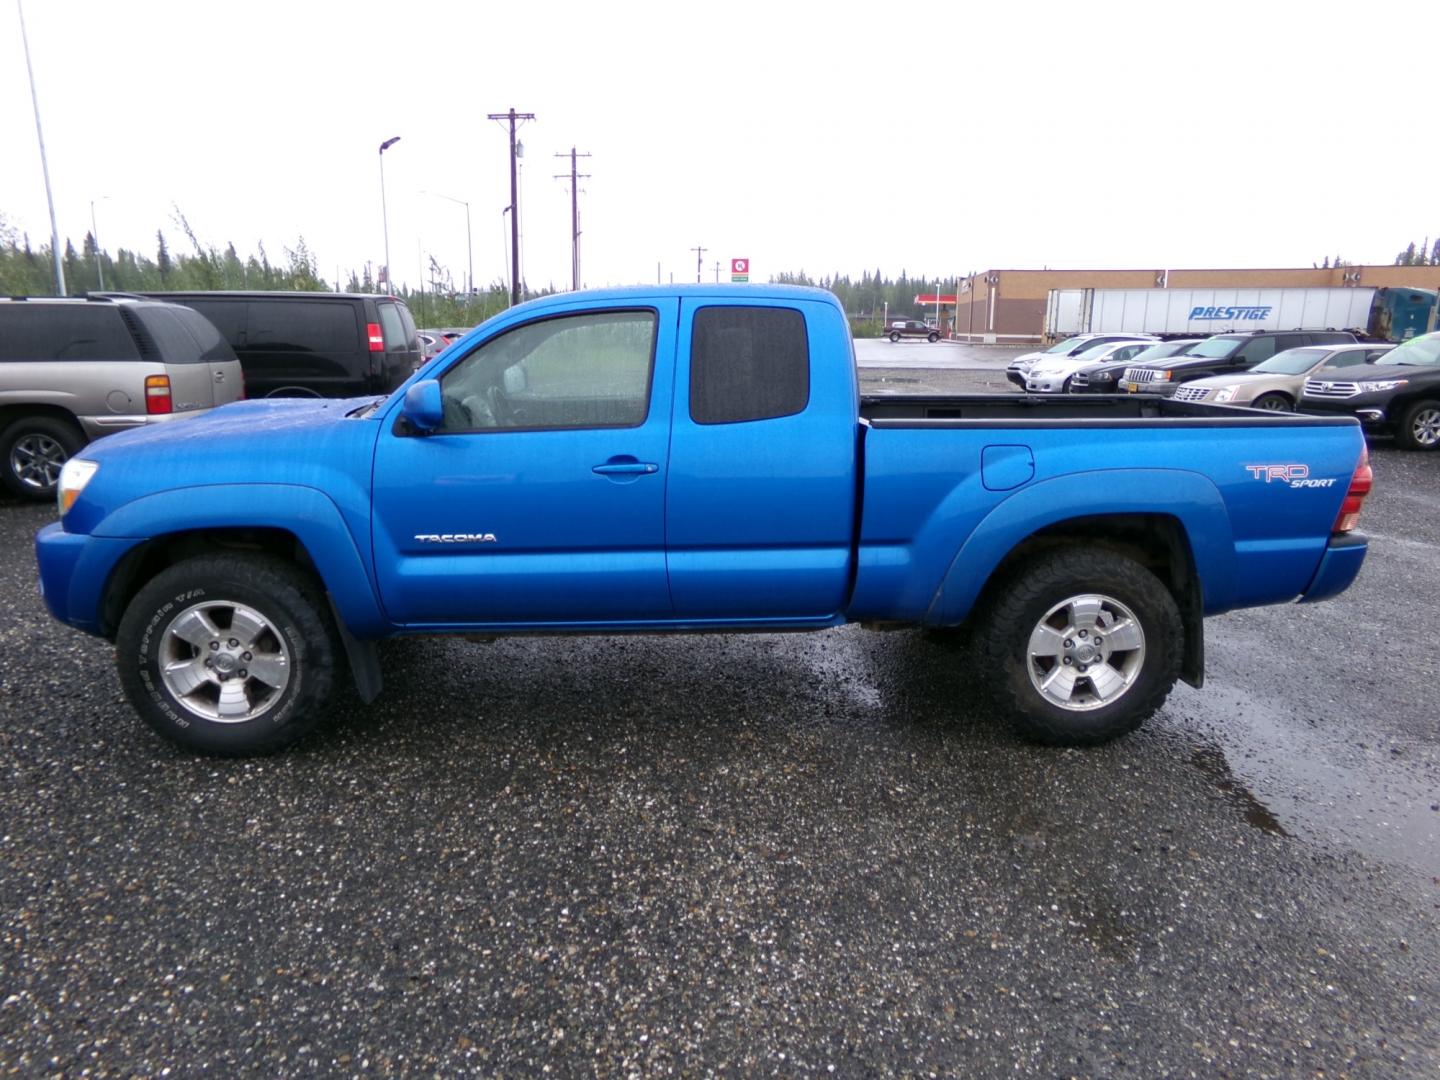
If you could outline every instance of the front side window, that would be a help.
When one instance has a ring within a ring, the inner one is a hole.
[[[549,319],[518,327],[480,345],[441,377],[444,418],[441,431],[527,430],[638,427],[647,416],[657,320],[653,310],[597,312]]]

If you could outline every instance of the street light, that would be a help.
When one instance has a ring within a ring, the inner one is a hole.
[[[388,237],[388,216],[386,206],[383,163],[383,155],[386,149],[400,141],[400,136],[387,139],[379,145],[380,180],[382,199],[382,223],[384,231],[386,292],[390,295],[394,294],[390,261],[390,255]]]
[[[108,195],[90,200],[90,208],[92,220],[92,230],[91,235],[95,250],[99,287],[99,291],[104,291],[105,287],[103,276],[103,265],[102,250],[99,242],[95,211],[95,205],[97,201],[103,201],[109,199]]]
[[[473,283],[473,243],[471,237],[471,219],[469,202],[440,193],[431,191],[422,191],[422,194],[428,194],[465,206],[467,225],[467,249],[469,257],[469,263],[467,295],[473,296],[474,292]]]

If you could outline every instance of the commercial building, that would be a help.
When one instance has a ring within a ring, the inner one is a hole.
[[[1373,265],[1326,268],[1261,269],[1060,270],[989,270],[961,279],[954,318],[954,337],[968,341],[1023,344],[1043,341],[1048,295],[1053,289],[1229,288],[1319,287],[1373,287],[1394,286],[1440,289],[1440,266]]]

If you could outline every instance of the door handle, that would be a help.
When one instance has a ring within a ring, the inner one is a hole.
[[[214,381],[218,383],[223,383],[225,378],[224,371],[216,371],[214,374]]]
[[[644,475],[658,472],[658,464],[645,462],[633,461],[612,461],[592,467],[592,472],[602,475]]]

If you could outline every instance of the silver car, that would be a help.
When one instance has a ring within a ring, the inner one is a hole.
[[[1292,411],[1299,400],[1307,377],[1322,368],[1332,368],[1363,364],[1393,348],[1391,344],[1361,343],[1299,347],[1278,353],[1248,371],[1206,377],[1182,384],[1174,393],[1174,400],[1243,406],[1276,411]]]
[[[64,462],[90,440],[117,430],[195,416],[244,396],[243,374],[234,352],[209,321],[189,308],[161,302],[100,299],[0,299],[0,481],[13,495],[40,500],[52,498]]]

